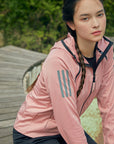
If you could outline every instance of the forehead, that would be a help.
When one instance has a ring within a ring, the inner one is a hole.
[[[80,0],[76,5],[75,10],[75,14],[78,13],[76,14],[90,13],[96,12],[104,8],[103,7],[103,6],[101,2],[99,1],[101,0]]]

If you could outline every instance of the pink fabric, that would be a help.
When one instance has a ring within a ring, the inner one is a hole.
[[[44,63],[39,77],[33,89],[27,96],[25,101],[21,107],[17,115],[17,118],[15,122],[14,128],[21,133],[31,137],[37,137],[44,136],[55,135],[60,133],[67,143],[68,144],[87,144],[87,142],[83,129],[81,125],[80,118],[81,114],[86,110],[91,103],[94,98],[97,97],[99,107],[103,121],[104,144],[114,144],[114,81],[113,58],[113,49],[112,45],[106,55],[106,59],[105,56],[97,68],[95,75],[95,83],[93,83],[93,69],[90,67],[86,67],[86,76],[84,86],[78,98],[77,99],[76,93],[78,89],[80,81],[81,73],[78,76],[79,70],[79,66],[62,44],[60,40],[54,45]],[[68,36],[64,41],[70,49],[76,56],[78,61],[78,57],[75,48],[75,43],[73,38],[69,33]],[[103,38],[98,44],[98,47],[103,53],[110,43]],[[96,54],[97,60],[103,55],[96,49]],[[84,63],[87,63],[86,58]]]

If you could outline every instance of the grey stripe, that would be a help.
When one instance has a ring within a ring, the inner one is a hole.
[[[62,95],[63,98],[64,96],[63,90],[62,86],[60,74],[60,71],[57,71],[59,83]]]
[[[71,91],[70,83],[68,70],[66,70],[67,77],[69,90],[70,96],[72,96]]]
[[[62,70],[62,74],[63,78],[64,86],[66,94],[66,97],[68,97],[68,95],[66,83],[65,77],[64,70]]]

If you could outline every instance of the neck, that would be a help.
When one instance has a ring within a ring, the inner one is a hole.
[[[80,50],[83,56],[90,58],[93,57],[94,53],[94,50],[96,42],[91,41],[87,40],[84,40],[77,37],[77,42]]]

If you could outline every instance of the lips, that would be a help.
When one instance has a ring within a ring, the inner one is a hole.
[[[95,35],[100,35],[101,33],[101,31],[96,31],[91,34]]]

